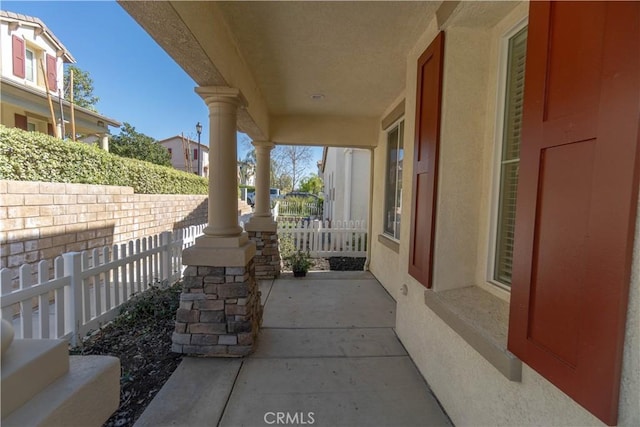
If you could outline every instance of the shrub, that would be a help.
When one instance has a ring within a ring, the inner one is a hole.
[[[291,267],[290,262],[290,258],[296,251],[293,235],[288,233],[282,233],[284,234],[279,234],[278,238],[279,250],[282,261],[283,260],[285,267]]]
[[[207,180],[192,174],[134,159],[120,157],[102,150],[95,146],[79,142],[65,141],[40,133],[25,131],[0,125],[0,179],[7,180],[52,182],[128,186],[132,187],[136,193],[149,194],[207,194],[208,190]]]

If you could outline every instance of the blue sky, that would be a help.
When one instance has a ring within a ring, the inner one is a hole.
[[[203,125],[202,142],[208,144],[208,113],[206,105],[194,91],[195,83],[115,1],[3,1],[0,7],[5,10],[40,18],[67,48],[76,59],[78,67],[90,73],[94,83],[94,94],[100,98],[97,108],[100,113],[121,122],[128,122],[141,132],[159,140],[182,133],[196,139],[195,125],[199,120]],[[251,148],[247,141],[239,145],[239,157],[243,157],[246,150]],[[320,160],[321,148],[314,148],[314,160]],[[248,140],[246,136],[239,135],[239,139]],[[118,129],[112,129],[112,133],[118,133]]]

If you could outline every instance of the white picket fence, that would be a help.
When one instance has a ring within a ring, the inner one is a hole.
[[[155,284],[173,283],[180,278],[184,269],[181,263],[182,250],[193,245],[197,236],[203,234],[204,224],[118,244],[81,252],[66,253],[54,259],[53,279],[49,277],[49,266],[46,260],[36,265],[37,275],[32,274],[32,265],[22,265],[19,270],[19,289],[12,289],[12,272],[7,269],[0,270],[1,302],[2,317],[14,324],[16,338],[57,338],[70,340],[72,345],[76,345],[79,339],[114,318],[118,313],[118,308],[135,294],[142,292]]]
[[[366,221],[334,221],[330,225],[329,221],[323,222],[319,220],[309,221],[286,221],[281,217],[278,221],[278,236],[292,236],[295,250],[302,251],[309,251],[311,258],[322,258],[335,256],[352,257],[364,257],[367,253],[367,232]]]

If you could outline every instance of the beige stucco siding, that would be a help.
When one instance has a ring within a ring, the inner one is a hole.
[[[415,122],[417,59],[439,31],[434,20],[417,42],[407,59],[407,84],[402,98],[406,98],[403,189],[403,211],[399,254],[378,242],[377,236],[382,232],[386,134],[380,131],[374,159],[374,196],[372,202],[372,235],[371,270],[397,301],[397,333],[421,372],[456,425],[603,425],[600,421],[524,363],[521,382],[511,382],[424,304],[424,287],[407,274],[412,193],[412,174]],[[438,291],[465,286],[479,286],[508,301],[508,294],[487,283],[496,151],[496,125],[499,113],[498,90],[501,39],[504,33],[527,17],[528,5],[524,3],[497,19],[486,19],[492,25],[484,28],[457,25],[456,16],[447,24],[444,60],[444,78],[437,214],[434,260],[434,289]],[[640,425],[638,406],[640,398],[640,223],[636,233],[621,392],[619,425]],[[406,296],[399,291],[403,283],[409,288]]]

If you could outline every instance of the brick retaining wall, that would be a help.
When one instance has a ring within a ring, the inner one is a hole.
[[[15,278],[19,266],[26,263],[36,263],[44,259],[52,262],[55,257],[65,252],[83,250],[121,243],[125,241],[206,222],[207,218],[207,195],[162,195],[134,194],[131,187],[36,182],[0,181],[0,268],[10,268],[15,270]]]

